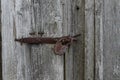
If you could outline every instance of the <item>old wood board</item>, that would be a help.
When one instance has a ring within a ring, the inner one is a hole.
[[[84,4],[85,4],[84,0],[1,0],[2,18],[2,58],[3,76],[3,80],[83,80],[84,78],[84,29],[85,31],[84,22]],[[72,45],[66,53],[65,55],[61,56],[55,55],[52,49],[54,45],[44,44],[36,45],[22,44],[18,42],[14,42],[15,38],[30,37],[34,37],[41,36],[37,34],[39,32],[43,32],[46,33],[42,36],[45,37],[56,37],[76,34],[81,33],[81,37],[78,37],[78,42],[73,44]],[[37,32],[36,33],[36,35],[32,36],[28,34],[33,32]]]

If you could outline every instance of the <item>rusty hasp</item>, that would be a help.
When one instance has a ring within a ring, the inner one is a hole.
[[[15,41],[17,41],[21,43],[34,44],[55,44],[54,49],[55,54],[59,55],[63,55],[70,44],[71,44],[75,41],[77,41],[76,37],[80,36],[80,34],[78,34],[74,36],[66,36],[51,38],[53,37],[30,37],[18,39],[15,39]]]
[[[80,34],[78,34],[74,36],[70,36],[56,37],[55,38],[49,37],[29,37],[17,39],[14,40],[22,43],[35,44],[54,44],[61,39],[63,39],[64,44],[70,42],[73,38],[73,41],[77,41],[76,37],[80,36]]]
[[[34,44],[55,44],[56,43],[58,39],[56,38],[51,38],[45,37],[47,38],[39,37],[26,37],[28,38],[15,39],[15,41],[17,41],[21,43]]]

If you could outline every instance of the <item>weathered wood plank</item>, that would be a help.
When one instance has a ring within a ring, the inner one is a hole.
[[[85,47],[84,45],[85,49],[85,80],[94,80],[94,46],[95,48],[94,43],[94,7],[95,3],[94,5],[94,0],[85,0]]]
[[[74,79],[73,74],[73,55],[72,44],[71,46],[68,51],[68,52],[65,53],[64,60],[65,58],[64,65],[65,63],[64,68],[65,72],[64,75],[65,73],[65,78],[63,79],[68,80],[74,80],[73,77]],[[64,22],[65,28],[66,26],[65,30],[66,34],[71,35],[73,34],[71,30],[71,28],[72,24],[71,26],[72,19],[71,21],[72,17],[71,8],[72,8],[71,3],[72,5],[72,0],[64,0],[64,10],[63,8],[64,12],[64,20],[67,22]]]
[[[103,20],[104,22],[103,17],[103,3],[104,5],[103,0],[95,0],[95,80],[104,80],[103,77],[103,73],[104,75],[103,70],[103,22],[104,24]],[[108,80],[110,79],[105,79]]]
[[[63,27],[62,24],[63,20],[62,9],[62,5],[60,0],[0,0],[2,1],[1,5],[2,3],[2,50],[3,56],[2,54],[3,66],[3,80],[63,80],[64,78],[64,72],[63,68],[64,64],[63,57],[54,55],[52,49],[53,45],[43,45],[45,44],[39,45],[32,45],[22,44],[22,45],[19,43],[14,41],[15,37],[16,38],[28,37],[30,32],[44,32],[46,33],[42,36],[49,36],[53,37],[58,36],[62,36],[63,34],[64,25]],[[35,35],[38,36],[40,35]]]
[[[17,78],[17,65],[16,67],[17,63],[17,56],[15,52],[14,51],[14,47],[16,47],[12,45],[15,45],[13,38],[12,32],[13,34],[13,27],[12,29],[13,25],[13,21],[12,23],[13,20],[12,15],[13,17],[12,13],[13,9],[10,9],[14,7],[11,5],[11,1],[7,0],[3,0],[2,2],[1,0],[2,16],[2,59],[3,65],[2,63],[3,71],[3,80],[16,80]]]
[[[104,54],[103,58],[104,62],[103,60],[103,79],[106,80],[120,80],[120,43],[119,45],[120,41],[120,1],[118,0],[108,0],[104,1],[104,13],[103,15],[104,19],[103,19],[104,21],[104,25],[103,30],[104,28],[103,35],[103,56]]]
[[[120,1],[118,0],[96,0],[96,24],[95,22],[96,26],[96,80],[120,80],[120,51],[119,47],[120,49],[120,43],[119,45],[120,39],[120,19],[119,15],[120,17],[119,11],[120,13],[120,3],[119,5]]]
[[[85,1],[83,0],[72,0],[72,22],[71,22],[72,24],[71,29],[73,32],[73,34],[81,33],[81,35],[82,36],[78,37],[78,42],[73,45],[73,80],[84,80],[84,58],[85,60],[84,56],[85,58],[84,53],[84,35],[85,27],[84,29],[85,23],[84,9],[85,10],[84,4],[85,6]]]
[[[2,80],[2,46],[1,33],[1,0],[0,2],[0,80]]]
[[[66,67],[65,65],[66,71],[66,76],[65,80],[84,80],[84,35],[85,27],[84,29],[85,24],[84,19],[85,21],[84,13],[84,9],[85,1],[83,0],[69,0],[69,2],[66,0],[68,4],[67,13],[68,13],[68,17],[71,17],[68,20],[68,33],[72,35],[76,34],[81,33],[81,35],[82,36],[78,37],[78,42],[73,44],[70,48],[68,53],[66,53],[65,57],[65,61],[66,63],[65,62]],[[70,4],[71,6],[68,5]],[[72,10],[71,12],[69,11]],[[70,23],[71,21],[71,25]]]

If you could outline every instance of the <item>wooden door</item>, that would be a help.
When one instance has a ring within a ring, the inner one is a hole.
[[[1,0],[2,12],[2,44],[3,74],[3,80],[83,80],[84,76],[84,41],[84,28],[85,24],[84,19],[84,0]],[[39,32],[44,32],[43,38],[44,37],[57,37],[62,36],[79,34],[79,32],[82,36],[78,37],[78,42],[73,44],[66,53],[65,55],[61,56],[55,55],[52,49],[55,45],[46,44],[32,45],[26,44],[22,44],[22,45],[18,42],[15,41],[15,38],[34,37],[41,36],[36,33],[41,33]],[[35,32],[36,34],[31,36],[30,33],[34,33]]]
[[[1,9],[2,13],[1,17],[2,27],[2,66],[3,80],[120,80],[120,42],[120,20],[119,13],[120,7],[119,0],[1,0]],[[37,45],[23,44],[22,45],[14,40],[17,38],[32,37],[38,37],[40,32],[44,32],[43,37],[56,37],[69,35],[82,34],[77,38],[78,42],[71,45],[65,54],[65,55],[61,56],[55,55],[52,49],[55,45],[47,44],[41,44]],[[36,35],[30,35],[30,33],[34,33],[35,31]]]

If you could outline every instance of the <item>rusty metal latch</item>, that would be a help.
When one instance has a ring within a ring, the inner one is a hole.
[[[66,49],[69,48],[67,47],[71,45],[69,44],[71,44],[75,41],[77,41],[76,37],[80,36],[80,34],[78,34],[74,36],[70,36],[56,37],[54,38],[50,37],[30,37],[18,39],[15,39],[15,41],[17,41],[21,43],[34,44],[55,44],[54,49],[55,54],[59,55],[63,55],[66,51]]]

